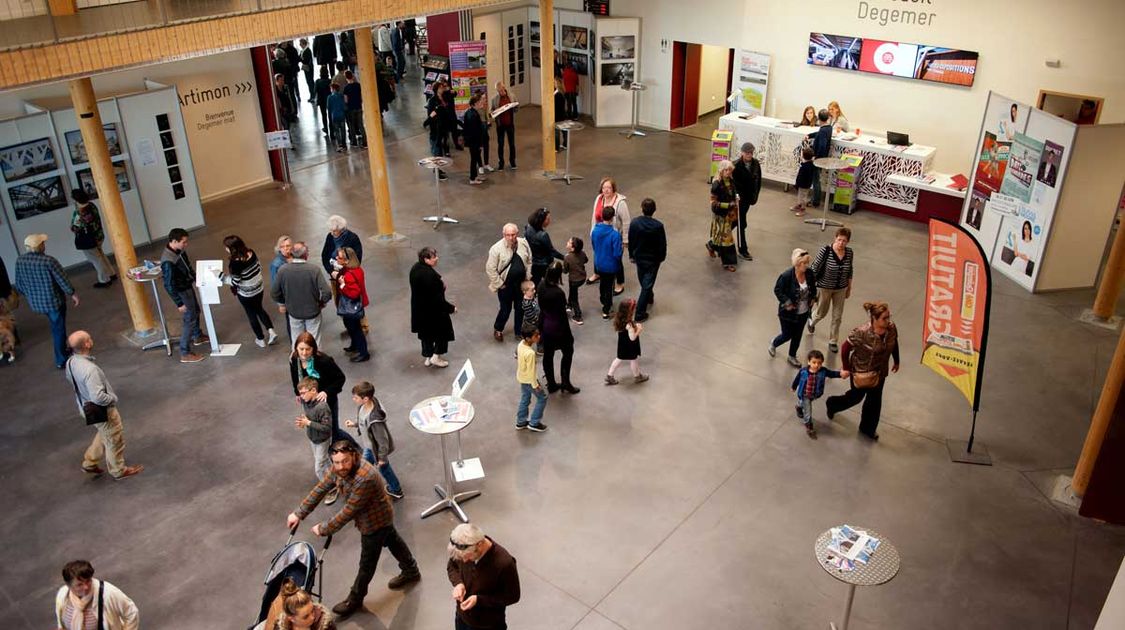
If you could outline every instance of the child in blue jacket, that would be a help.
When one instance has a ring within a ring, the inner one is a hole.
[[[813,425],[812,412],[812,402],[823,395],[825,382],[829,378],[848,378],[851,374],[846,370],[838,371],[823,367],[824,355],[818,350],[810,350],[807,356],[808,364],[800,369],[793,382],[791,389],[797,393],[797,403],[795,407],[797,417],[804,422],[807,435],[812,439],[817,439],[817,434]]]

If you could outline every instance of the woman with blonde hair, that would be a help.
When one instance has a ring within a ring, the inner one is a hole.
[[[709,255],[713,258],[719,256],[725,270],[732,272],[736,271],[737,265],[733,227],[738,217],[738,207],[733,179],[734,164],[729,160],[722,160],[718,166],[718,176],[712,183],[710,195],[710,204],[712,215],[710,238],[706,245]]]
[[[332,614],[320,602],[314,602],[310,594],[306,591],[298,587],[292,579],[287,578],[283,583],[279,598],[282,602],[282,609],[277,617],[275,628],[268,630],[336,630],[336,625]]]
[[[797,357],[803,329],[817,300],[817,289],[815,281],[807,272],[810,262],[810,254],[802,248],[793,249],[791,256],[792,266],[781,273],[775,283],[774,292],[779,303],[778,315],[781,331],[769,344],[768,353],[773,358],[776,354],[776,348],[786,341],[790,341],[787,360],[792,367],[800,368],[801,364]]]
[[[360,265],[359,257],[352,247],[343,247],[336,251],[336,260],[340,267],[336,280],[340,296],[337,306],[337,311],[342,320],[349,335],[351,343],[343,351],[353,354],[350,362],[364,362],[370,359],[367,342],[361,323],[365,315],[365,308],[370,304],[366,289],[364,272]]]
[[[517,170],[514,134],[515,130],[514,115],[518,109],[518,105],[495,116],[498,160],[498,170],[504,170],[504,138],[507,137],[510,169]],[[497,81],[495,85],[496,93],[491,102],[490,112],[504,106],[515,102],[502,81]]]
[[[840,356],[843,369],[850,371],[851,388],[842,395],[826,398],[826,411],[828,418],[863,401],[859,432],[872,440],[878,440],[877,426],[880,420],[882,396],[885,378],[899,370],[900,358],[897,329],[891,318],[889,307],[885,302],[866,302],[863,306],[868,315],[868,321],[852,330],[842,345]],[[893,365],[888,364],[893,358]]]
[[[610,176],[606,176],[601,179],[599,186],[599,195],[594,199],[591,221],[591,242],[594,227],[602,221],[602,210],[606,207],[614,208],[613,228],[621,235],[623,251],[628,249],[629,228],[631,219],[625,196],[619,193],[615,179]],[[624,290],[624,268],[619,258],[618,263],[618,270],[613,295],[620,295]],[[598,277],[596,272],[587,282],[592,283],[597,281]],[[596,260],[593,268],[598,269]]]
[[[838,102],[833,100],[829,102],[827,109],[830,117],[829,121],[835,131],[840,132],[850,132],[850,127],[849,122],[842,112]]]

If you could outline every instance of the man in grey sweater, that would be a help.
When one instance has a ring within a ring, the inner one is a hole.
[[[278,306],[279,312],[288,317],[292,338],[295,339],[301,332],[308,331],[320,345],[321,310],[332,298],[332,291],[319,266],[308,264],[308,248],[305,242],[294,242],[292,248],[292,259],[281,267],[274,278],[271,290],[271,297]]]
[[[73,353],[66,363],[66,373],[74,388],[80,416],[84,417],[82,409],[84,402],[90,402],[107,407],[107,421],[93,425],[97,433],[85,452],[82,467],[84,472],[97,476],[107,472],[98,465],[104,456],[110,475],[118,481],[144,471],[142,465],[126,466],[124,456],[124,444],[122,420],[117,408],[117,398],[104,373],[92,357],[93,340],[87,332],[81,330],[70,334],[68,344]]]

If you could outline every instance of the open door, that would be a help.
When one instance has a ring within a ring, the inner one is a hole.
[[[673,44],[673,67],[670,128],[675,129],[695,124],[699,116],[699,98],[702,55],[702,45],[676,41]]]

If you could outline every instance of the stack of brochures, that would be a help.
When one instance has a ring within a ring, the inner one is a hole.
[[[830,529],[831,539],[827,547],[828,553],[825,563],[842,571],[854,571],[856,563],[867,564],[870,560],[871,555],[875,553],[881,542],[878,538],[871,536],[865,531],[855,529],[846,524],[840,527],[834,527]]]
[[[467,401],[447,398],[433,401],[427,405],[416,408],[410,412],[410,421],[415,427],[421,430],[435,430],[445,423],[463,424],[469,422],[470,416],[471,404]]]

